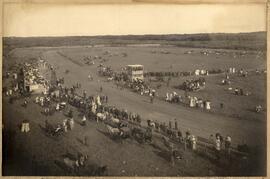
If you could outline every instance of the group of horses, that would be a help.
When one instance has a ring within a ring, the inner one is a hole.
[[[151,136],[152,136],[151,132],[152,131],[147,128],[141,126],[141,117],[137,114],[133,113],[129,113],[125,110],[119,110],[114,107],[106,106],[100,111],[104,111],[96,114],[96,121],[100,123],[100,121],[104,123],[108,131],[108,132],[112,138],[119,138],[117,139],[124,138],[129,138],[134,137],[142,142],[149,141],[151,141]]]
[[[103,121],[108,131],[108,132],[113,139],[118,139],[133,138],[142,143],[149,142],[153,141],[152,140],[152,132],[151,128],[147,127],[147,128],[141,126],[130,121],[118,120],[120,119],[114,118],[107,118],[103,120]]]
[[[205,78],[201,77],[199,79],[195,79],[187,80],[177,87],[177,88],[187,91],[197,91],[204,88],[206,84],[206,82]]]

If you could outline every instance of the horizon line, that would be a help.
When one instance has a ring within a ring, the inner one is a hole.
[[[261,30],[263,31],[259,31],[241,32],[214,32],[206,33],[208,32],[196,33],[182,33],[176,34],[178,33],[162,34],[121,34],[112,34],[104,35],[106,34],[94,35],[71,35],[51,36],[2,36],[2,38],[41,38],[58,37],[97,37],[120,36],[154,36],[165,35],[163,36],[170,35],[195,35],[212,34],[244,34],[255,33],[259,33],[268,32],[265,30]]]

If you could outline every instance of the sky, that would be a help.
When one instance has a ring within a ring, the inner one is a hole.
[[[53,4],[33,4],[5,3],[3,7],[3,34],[5,37],[12,36],[22,37],[37,36],[81,36],[104,35],[125,35],[132,34],[136,35],[151,34],[181,34],[204,33],[232,33],[243,32],[266,31],[266,7],[262,4],[240,4],[236,5],[228,4],[197,5],[169,4],[94,4],[75,5]]]

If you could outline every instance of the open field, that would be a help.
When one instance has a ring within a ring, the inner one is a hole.
[[[142,116],[142,124],[146,126],[146,120],[150,119],[162,122],[177,120],[181,131],[190,130],[194,135],[208,139],[210,134],[219,133],[232,136],[232,144],[235,148],[239,144],[245,143],[252,147],[257,146],[266,149],[266,111],[257,114],[254,110],[256,105],[261,105],[266,110],[266,73],[255,74],[251,71],[247,77],[241,77],[235,74],[230,76],[231,83],[230,87],[234,88],[238,87],[251,92],[251,96],[237,96],[226,90],[229,86],[222,86],[221,81],[225,75],[219,74],[205,76],[206,82],[205,89],[195,92],[190,92],[188,94],[212,101],[212,110],[209,112],[191,108],[184,105],[168,103],[164,100],[166,93],[175,91],[179,94],[184,95],[184,91],[175,88],[187,79],[198,78],[193,76],[181,77],[173,77],[168,87],[165,82],[148,82],[152,87],[161,86],[157,90],[158,96],[152,105],[148,96],[142,96],[125,88],[121,90],[112,82],[108,82],[105,77],[99,76],[97,72],[100,62],[116,71],[129,64],[142,64],[147,72],[172,71],[193,71],[197,69],[220,69],[224,70],[233,67],[237,69],[253,70],[257,69],[266,70],[265,54],[258,56],[258,51],[252,50],[215,49],[225,54],[215,54],[203,55],[201,51],[216,51],[209,48],[197,48],[170,46],[149,46],[110,46],[102,47],[80,46],[44,47],[25,47],[12,49],[4,60],[4,70],[8,70],[14,63],[41,57],[56,68],[57,77],[65,77],[65,86],[70,87],[78,82],[83,86],[77,91],[81,94],[84,89],[88,95],[106,94],[109,98],[109,105],[122,109],[138,113]],[[226,175],[265,175],[265,150],[256,159],[253,165],[239,166],[224,164],[219,164],[206,157],[188,150],[184,151],[182,146],[178,146],[183,152],[183,159],[176,162],[175,167],[171,166],[167,156],[151,144],[143,145],[131,139],[127,139],[123,143],[110,139],[103,124],[91,121],[84,127],[79,124],[81,119],[76,111],[74,116],[75,122],[75,129],[56,139],[46,136],[42,130],[46,118],[52,123],[61,123],[64,117],[61,112],[47,117],[40,113],[42,108],[31,102],[35,99],[33,95],[27,108],[21,108],[22,98],[10,105],[7,98],[3,97],[3,122],[6,132],[4,136],[4,153],[8,162],[4,163],[4,175],[78,175],[73,173],[69,173],[54,162],[66,153],[87,153],[91,164],[96,165],[107,165],[109,175],[118,176],[191,176]],[[31,124],[31,131],[27,134],[19,133],[18,124],[24,119],[28,119]],[[85,65],[84,58],[90,56],[94,59],[95,65]],[[88,146],[83,145],[81,141],[86,135],[89,140]],[[94,77],[92,82],[87,78],[90,73]],[[87,171],[83,171],[80,175],[92,175]],[[224,108],[220,109],[219,104],[224,103]],[[50,77],[49,73],[44,72],[44,76]],[[103,91],[98,91],[102,85]],[[239,55],[240,51],[245,55]],[[193,53],[187,54],[188,50]]]
[[[6,37],[3,39],[5,44],[5,51],[9,51],[15,48],[22,47],[42,47],[46,46],[50,47],[65,46],[75,46],[96,45],[121,46],[129,44],[158,44],[167,46],[168,45],[172,45],[180,47],[205,48],[220,49],[227,49],[250,50],[257,50],[266,49],[266,32],[255,32],[253,33],[247,33],[225,34],[221,33],[213,34],[185,34],[155,35],[137,35],[115,36],[92,36],[90,37],[86,36],[64,37],[26,37],[28,38],[20,37]]]

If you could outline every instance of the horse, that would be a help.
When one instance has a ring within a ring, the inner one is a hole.
[[[148,127],[155,128],[155,124],[156,125],[154,121],[150,120],[147,120],[148,126]]]
[[[114,123],[119,124],[120,122],[121,121],[117,118],[112,117],[110,120]]]
[[[64,163],[69,169],[74,171],[75,170],[78,168],[79,168],[80,164],[79,166],[79,161],[77,160],[73,160],[67,157],[66,156],[63,160]]]
[[[96,119],[97,123],[99,120],[104,121],[106,120],[107,116],[105,113],[97,113],[96,115]]]
[[[124,138],[131,137],[131,129],[130,128],[125,126],[125,127],[120,128],[120,130],[122,133],[122,135]]]
[[[131,132],[131,133],[134,137],[138,139],[142,142],[150,141],[151,143],[152,139],[152,131],[149,129],[146,130],[142,128],[138,127],[134,127]]]
[[[86,154],[85,156],[81,156],[76,160],[72,159],[68,157],[64,157],[63,161],[64,163],[67,167],[68,168],[72,171],[76,171],[81,167],[85,166],[85,163],[88,157]]]
[[[257,105],[255,108],[255,111],[258,113],[262,111],[263,109],[261,105]]]
[[[120,128],[116,128],[109,126],[111,125],[106,125],[107,128],[111,136],[120,136],[122,132],[118,129]]]
[[[110,77],[108,78],[107,79],[108,82],[113,80],[113,77]]]
[[[143,135],[144,141],[145,143],[147,141],[152,142],[152,130],[151,129],[147,129],[144,133]]]
[[[62,127],[60,126],[62,125],[59,125],[56,127],[51,124],[50,124],[47,122],[45,122],[45,129],[46,133],[52,136],[56,136],[56,137],[61,135],[61,133],[62,135],[64,131]]]

